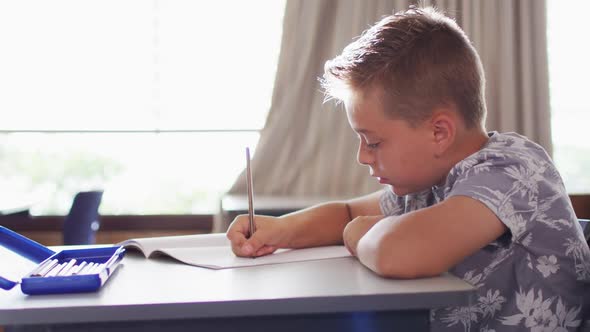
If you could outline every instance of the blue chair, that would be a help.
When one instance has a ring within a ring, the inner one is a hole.
[[[103,191],[100,190],[96,191],[88,191],[76,193],[70,210],[64,221],[63,230],[63,241],[64,245],[73,245],[94,244],[96,233],[100,226],[98,209],[102,200]]]
[[[588,244],[590,245],[590,219],[578,219],[579,222],[581,226],[585,237]],[[590,310],[586,310],[586,311],[583,315],[583,321],[578,331],[582,331],[586,332],[590,331]]]
[[[578,219],[579,222],[581,226],[585,237],[590,246],[590,219]]]

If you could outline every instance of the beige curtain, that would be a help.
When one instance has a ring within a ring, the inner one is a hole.
[[[370,192],[380,188],[375,180],[369,177],[367,169],[356,164],[357,140],[347,122],[345,114],[332,103],[323,103],[323,96],[317,79],[322,75],[324,62],[340,53],[343,47],[381,17],[406,8],[415,1],[390,0],[287,0],[282,46],[271,109],[252,162],[255,194],[298,197],[307,196],[353,196]],[[434,5],[454,17],[470,37],[480,53],[487,75],[488,130],[515,131],[528,136],[550,150],[548,76],[545,31],[545,2],[534,0],[449,0],[445,1],[425,1],[421,3]],[[228,193],[246,193],[243,173]]]
[[[309,0],[288,0],[284,20],[282,46],[270,112],[252,161],[255,193],[267,195],[300,196],[353,196],[374,191],[379,188],[379,184],[368,175],[368,170],[356,162],[357,139],[347,123],[346,115],[341,108],[332,102],[326,103],[317,79],[322,76],[325,61],[339,54],[348,43],[382,16],[407,7],[409,1]],[[230,193],[244,193],[246,189],[243,173],[237,180]]]

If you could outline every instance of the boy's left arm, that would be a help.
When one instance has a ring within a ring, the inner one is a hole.
[[[491,210],[482,203],[467,196],[455,196],[435,205],[399,216],[387,217],[377,222],[373,216],[363,222],[347,227],[349,235],[345,242],[351,252],[356,255],[363,264],[381,276],[399,278],[410,278],[434,276],[447,271],[453,266],[498,238],[507,231],[506,227]]]
[[[375,216],[358,216],[348,223],[343,232],[343,240],[344,244],[348,250],[352,255],[357,256],[356,250],[358,245],[359,240],[377,223],[385,217],[382,215],[377,215]]]

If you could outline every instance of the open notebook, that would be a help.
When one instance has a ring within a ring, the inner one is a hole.
[[[223,232],[213,234],[206,234],[160,237],[130,239],[116,244],[131,249],[136,249],[142,252],[147,259],[156,255],[166,255],[186,264],[213,269],[221,269],[305,261],[345,257],[351,256],[344,246],[330,246],[300,249],[279,249],[273,254],[255,258],[244,258],[236,257],[231,249],[230,243]]]

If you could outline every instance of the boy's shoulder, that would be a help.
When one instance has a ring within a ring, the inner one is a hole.
[[[516,151],[521,151],[519,152],[527,151],[531,153],[539,153],[548,154],[543,147],[526,137],[517,133],[513,132],[500,133],[496,131],[488,132],[489,140],[480,151],[491,150],[497,150],[505,152]]]
[[[445,184],[440,189],[441,199],[447,198],[454,195],[465,195],[491,202],[506,202],[508,198],[511,203],[525,199],[524,205],[548,199],[554,200],[559,197],[560,205],[565,202],[567,195],[561,176],[546,151],[539,145],[523,136],[513,133],[501,133],[493,132],[489,134],[489,139],[483,148],[456,164],[448,174]]]
[[[489,138],[487,143],[479,150],[456,164],[451,171],[451,175],[463,173],[471,170],[475,168],[475,172],[491,168],[526,168],[532,171],[536,169],[543,172],[550,168],[554,168],[553,162],[544,148],[526,137],[516,133],[511,132],[507,133],[501,133],[493,131],[488,133]]]

